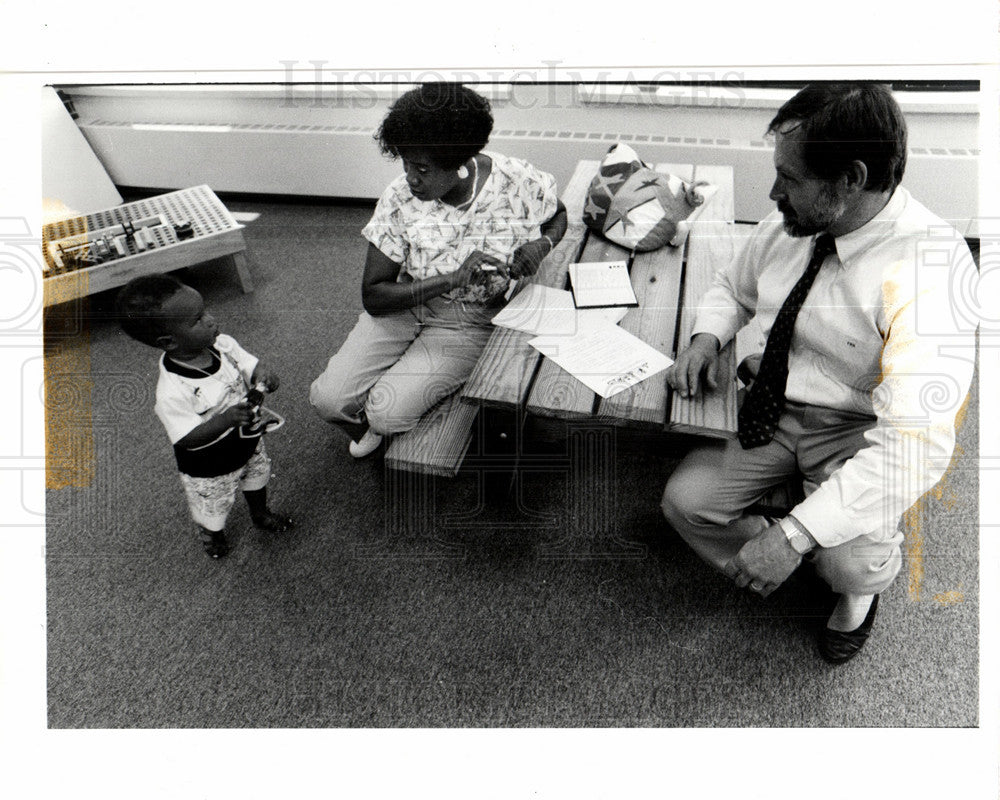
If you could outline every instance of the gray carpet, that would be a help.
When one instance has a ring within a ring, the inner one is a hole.
[[[766,601],[738,590],[695,558],[659,517],[658,494],[679,453],[616,439],[613,480],[596,483],[606,495],[604,524],[581,540],[579,489],[565,478],[565,439],[539,446],[539,466],[512,496],[494,483],[501,478],[471,466],[454,479],[421,480],[386,471],[380,459],[353,462],[342,435],[314,417],[306,390],[357,319],[365,243],[359,234],[370,207],[229,202],[230,208],[262,213],[245,231],[257,290],[244,296],[231,269],[207,264],[178,274],[201,291],[224,330],[277,368],[283,385],[270,404],[289,421],[267,441],[277,471],[270,490],[274,506],[293,514],[298,527],[286,535],[263,534],[252,529],[242,504],[230,516],[231,556],[216,563],[204,556],[189,521],[167,440],[151,409],[157,353],[126,338],[108,318],[110,295],[91,297],[81,318],[73,309],[59,308],[47,318],[49,368],[89,362],[89,375],[64,376],[78,394],[50,412],[67,421],[89,404],[94,473],[88,486],[47,493],[48,721],[52,728],[454,726],[975,726],[978,712],[978,402],[974,394],[960,437],[961,450],[944,487],[909,521],[909,557],[898,582],[883,597],[875,633],[862,655],[844,667],[829,667],[817,657],[815,639],[831,598],[805,567]]]

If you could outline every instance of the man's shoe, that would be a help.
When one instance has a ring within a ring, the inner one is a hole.
[[[837,631],[824,626],[820,639],[819,645],[820,653],[825,660],[834,664],[844,663],[854,657],[861,649],[867,641],[875,619],[880,595],[875,594],[867,614],[861,625],[852,631],[847,632]]]
[[[369,455],[378,449],[382,441],[383,436],[369,429],[360,440],[356,442],[352,441],[349,446],[349,453],[355,458],[362,458]]]

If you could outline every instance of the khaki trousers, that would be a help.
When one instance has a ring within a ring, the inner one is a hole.
[[[468,309],[459,304],[441,300],[413,309],[382,316],[372,316],[364,312],[340,349],[329,361],[325,370],[311,385],[310,402],[322,418],[330,422],[356,426],[366,422],[374,432],[385,435],[404,432],[413,428],[428,409],[463,385],[471,373],[492,331],[488,318],[498,310]]]
[[[745,514],[747,508],[798,472],[804,479],[804,488],[807,495],[866,444],[864,433],[876,423],[873,417],[788,402],[772,443],[746,451],[734,440],[697,446],[683,459],[666,484],[661,506],[667,521],[703,559],[721,571],[746,542],[761,534],[773,521],[761,516]],[[806,557],[814,561],[818,573],[836,593],[875,594],[887,588],[900,570],[902,534],[896,525],[890,530],[878,531],[829,548],[818,548]]]

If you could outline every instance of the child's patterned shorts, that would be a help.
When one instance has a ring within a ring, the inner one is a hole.
[[[244,466],[237,470],[221,476],[211,477],[193,477],[180,472],[181,481],[184,488],[192,518],[200,526],[211,531],[223,531],[229,513],[233,506],[237,491],[254,491],[264,488],[268,483],[271,473],[271,461],[265,450],[262,438],[255,452]]]

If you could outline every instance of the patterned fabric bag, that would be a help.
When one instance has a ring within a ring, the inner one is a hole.
[[[677,246],[685,240],[689,227],[688,219],[715,187],[708,187],[706,182],[687,183],[675,176],[657,172],[641,161],[635,151],[626,144],[618,143],[609,150],[589,188],[583,216],[586,225],[616,243],[635,251],[654,250],[666,244]]]

